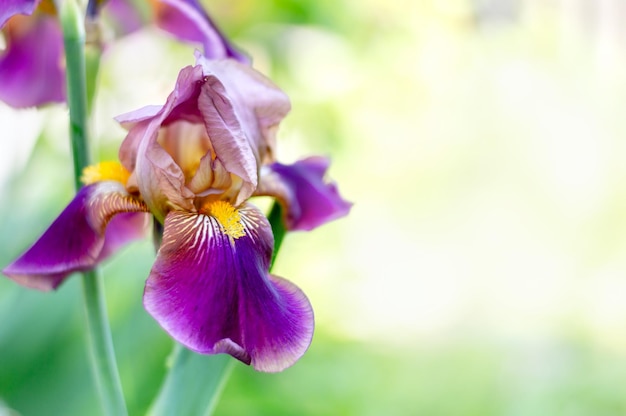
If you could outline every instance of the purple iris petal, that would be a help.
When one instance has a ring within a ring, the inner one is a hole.
[[[123,244],[145,235],[149,217],[144,206],[128,195],[120,183],[109,181],[92,184],[82,188],[59,216],[36,242],[16,260],[4,269],[3,273],[22,285],[44,291],[57,288],[71,272],[89,269]],[[126,213],[118,218],[118,213]]]
[[[104,245],[96,262],[101,262],[117,251],[129,242],[142,239],[146,236],[150,223],[151,215],[145,212],[122,212],[112,217],[106,225],[104,240]]]
[[[48,103],[65,101],[65,81],[62,33],[59,25],[54,16],[43,14],[27,18],[17,16],[5,28],[7,47],[0,57],[0,99],[10,105],[17,108],[42,105]]]
[[[166,216],[162,245],[146,285],[144,296],[144,307],[173,338],[194,351],[210,354],[227,353],[260,371],[275,372],[292,365],[308,349],[313,333],[313,312],[305,295],[292,283],[269,274],[268,269],[273,246],[273,238],[269,224],[261,212],[249,204],[239,210],[246,234],[235,239],[225,234],[218,220],[207,215],[173,211]]]
[[[157,26],[184,41],[202,43],[204,50],[204,54],[207,58],[216,59],[231,58],[249,65],[249,59],[228,42],[226,38],[219,30],[203,8],[199,1],[195,0],[158,0],[155,5],[155,18]]]
[[[341,197],[335,183],[323,181],[330,162],[327,158],[319,156],[313,156],[289,165],[274,163],[268,166],[268,170],[263,172],[261,176],[261,184],[256,194],[275,196],[282,205],[285,211],[285,223],[288,230],[310,230],[348,214],[352,205]]]
[[[3,0],[0,6],[0,27],[2,27],[10,17],[19,14],[31,15],[37,6],[40,0]]]

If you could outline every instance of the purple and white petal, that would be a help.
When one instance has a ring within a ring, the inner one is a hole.
[[[347,215],[353,205],[342,198],[335,183],[325,181],[324,177],[329,166],[329,159],[319,156],[313,156],[289,165],[274,163],[262,169],[260,185],[255,194],[276,197],[283,207],[285,224],[288,230],[311,230],[328,222]]]
[[[250,205],[244,205],[238,212],[245,231],[244,235],[234,238],[226,233],[219,220],[209,215],[172,211],[166,217],[162,244],[147,282],[144,295],[144,307],[173,338],[191,350],[206,354],[227,353],[260,371],[273,372],[280,371],[291,365],[303,355],[311,342],[314,324],[312,308],[304,293],[290,282],[269,274],[268,270],[273,247],[273,238],[268,221],[258,209]]]
[[[4,269],[3,273],[21,285],[45,291],[55,289],[72,272],[89,269],[124,244],[145,235],[149,225],[145,206],[131,197],[120,183],[109,181],[92,184],[81,189],[70,203],[38,240],[18,258]],[[120,218],[116,218],[119,213],[131,213]]]
[[[15,108],[21,108],[65,101],[65,82],[63,43],[61,29],[54,16],[43,14],[32,17],[17,16],[8,23],[4,30],[6,38],[7,46],[0,56],[0,99]]]

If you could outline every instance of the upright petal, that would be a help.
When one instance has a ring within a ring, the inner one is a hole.
[[[31,17],[16,16],[8,23],[5,29],[7,47],[0,56],[0,99],[10,105],[17,108],[42,105],[48,103],[65,101],[65,78],[62,32],[55,16],[44,14]]]
[[[274,158],[275,137],[279,124],[291,109],[290,101],[287,95],[267,77],[250,67],[231,60],[210,60],[196,52],[197,65],[202,66],[205,76],[213,75],[223,84],[242,129],[253,150],[258,161],[263,164],[273,162]]]
[[[257,173],[257,160],[254,149],[245,133],[229,91],[225,89],[224,85],[216,76],[208,75],[202,87],[202,91],[198,99],[198,107],[201,112],[206,130],[216,157],[227,172],[237,175],[243,182],[242,187],[234,204],[239,204],[250,197],[257,185],[258,180]]]
[[[203,45],[205,56],[212,59],[232,58],[248,65],[249,59],[234,47],[219,30],[202,6],[198,0],[153,0],[156,24],[162,29],[170,33],[183,41],[199,43]]]
[[[185,176],[183,170],[153,137],[143,137],[138,150],[140,156],[136,160],[135,171],[137,186],[142,196],[152,212],[159,221],[163,221],[166,213],[171,209],[181,209],[189,211],[194,209],[193,201],[194,195],[185,185]]]
[[[165,221],[163,241],[145,288],[144,305],[148,311],[173,338],[192,350],[205,354],[227,353],[247,364],[252,364],[257,370],[271,372],[279,371],[293,364],[307,349],[311,341],[313,330],[313,313],[306,296],[292,283],[269,274],[268,269],[273,246],[273,238],[269,224],[261,212],[249,204],[237,210],[195,214],[176,211],[170,212]]]
[[[163,220],[167,211],[172,208],[191,210],[193,195],[185,186],[185,175],[182,168],[159,142],[161,128],[175,121],[171,114],[178,112],[181,119],[192,119],[200,124],[201,118],[197,108],[197,99],[203,77],[201,68],[188,66],[182,69],[178,77],[174,91],[169,95],[165,104],[161,107],[151,106],[118,116],[117,120],[130,130],[120,148],[119,157],[124,167],[134,173],[134,178],[142,196],[151,210],[159,220]],[[181,106],[188,111],[180,110]]]
[[[81,189],[67,207],[36,242],[16,260],[4,269],[2,272],[21,285],[41,290],[55,289],[71,272],[89,269],[124,244],[144,235],[147,230],[148,220],[147,208],[129,195],[121,184],[110,181],[106,181],[87,186]]]
[[[285,215],[285,223],[288,230],[311,230],[330,221],[348,215],[352,205],[341,197],[335,183],[323,181],[329,165],[328,159],[320,156],[313,156],[299,161],[291,165],[285,165],[278,163],[273,163],[262,170],[260,185],[255,195],[264,195],[276,197],[283,207]]]
[[[145,135],[148,127],[154,128],[150,124],[151,120],[160,110],[163,106],[146,106],[138,110],[115,117],[115,120],[119,122],[123,127],[129,131],[126,137],[120,147],[118,156],[121,163],[129,172],[135,171],[137,152],[142,139]]]

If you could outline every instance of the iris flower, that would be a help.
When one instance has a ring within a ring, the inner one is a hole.
[[[0,99],[15,108],[21,108],[54,103],[64,102],[66,97],[63,42],[63,37],[53,0],[1,0],[0,5],[0,28],[6,44],[4,51],[0,50]],[[229,57],[246,63],[249,59],[235,49],[220,32],[197,0],[151,0],[151,20],[159,27],[182,41],[203,46],[204,54],[209,57]],[[110,21],[117,27],[122,34],[128,33],[148,23],[136,11],[128,0],[89,0],[88,13],[95,19],[104,5]]]
[[[265,77],[248,66],[231,59],[209,60],[197,53],[197,64],[181,69],[174,89],[163,106],[149,106],[117,118],[129,131],[120,149],[120,164],[102,164],[86,170],[84,180],[87,184],[54,223],[32,247],[3,271],[18,283],[41,289],[56,288],[71,272],[93,266],[122,244],[142,235],[148,210],[163,226],[162,241],[146,283],[143,300],[145,308],[173,338],[191,350],[204,354],[227,353],[260,371],[279,371],[293,364],[306,350],[311,342],[314,323],[311,305],[302,291],[291,282],[269,273],[274,241],[270,225],[264,214],[247,200],[254,195],[272,195],[283,205],[287,227],[293,229],[310,229],[348,212],[350,205],[339,196],[335,184],[324,182],[327,160],[314,157],[288,166],[274,162],[275,129],[291,107],[287,96]]]
[[[0,8],[0,27],[5,38],[6,48],[0,53],[0,99],[10,105],[17,108],[39,105],[54,102],[63,102],[65,98],[65,78],[63,56],[63,40],[54,5],[51,0],[38,1],[4,0]]]

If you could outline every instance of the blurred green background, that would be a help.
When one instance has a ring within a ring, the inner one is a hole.
[[[316,312],[317,328],[310,350],[296,365],[280,374],[261,374],[237,363],[216,410],[216,415],[626,415],[626,90],[626,4],[620,0],[465,0],[230,1],[205,1],[217,22],[292,99],[293,109],[279,132],[279,158],[287,163],[312,153],[329,155],[334,160],[330,173],[346,198],[356,203],[350,216],[313,232],[288,235],[274,271],[296,283],[308,294]],[[39,293],[22,288],[5,278],[0,285],[0,415],[96,415],[97,400],[87,363],[79,280],[73,277],[55,293]],[[1,105],[0,184],[0,266],[4,266],[37,238],[73,195],[65,108],[15,111]],[[158,387],[172,342],[141,307],[142,288],[154,256],[149,240],[132,245],[104,265],[107,300],[121,376],[131,415],[143,415]],[[96,159],[112,159],[125,133],[111,118],[144,105],[163,103],[181,66],[194,63],[190,47],[181,47],[156,29],[147,29],[110,45],[105,56],[93,127]]]

